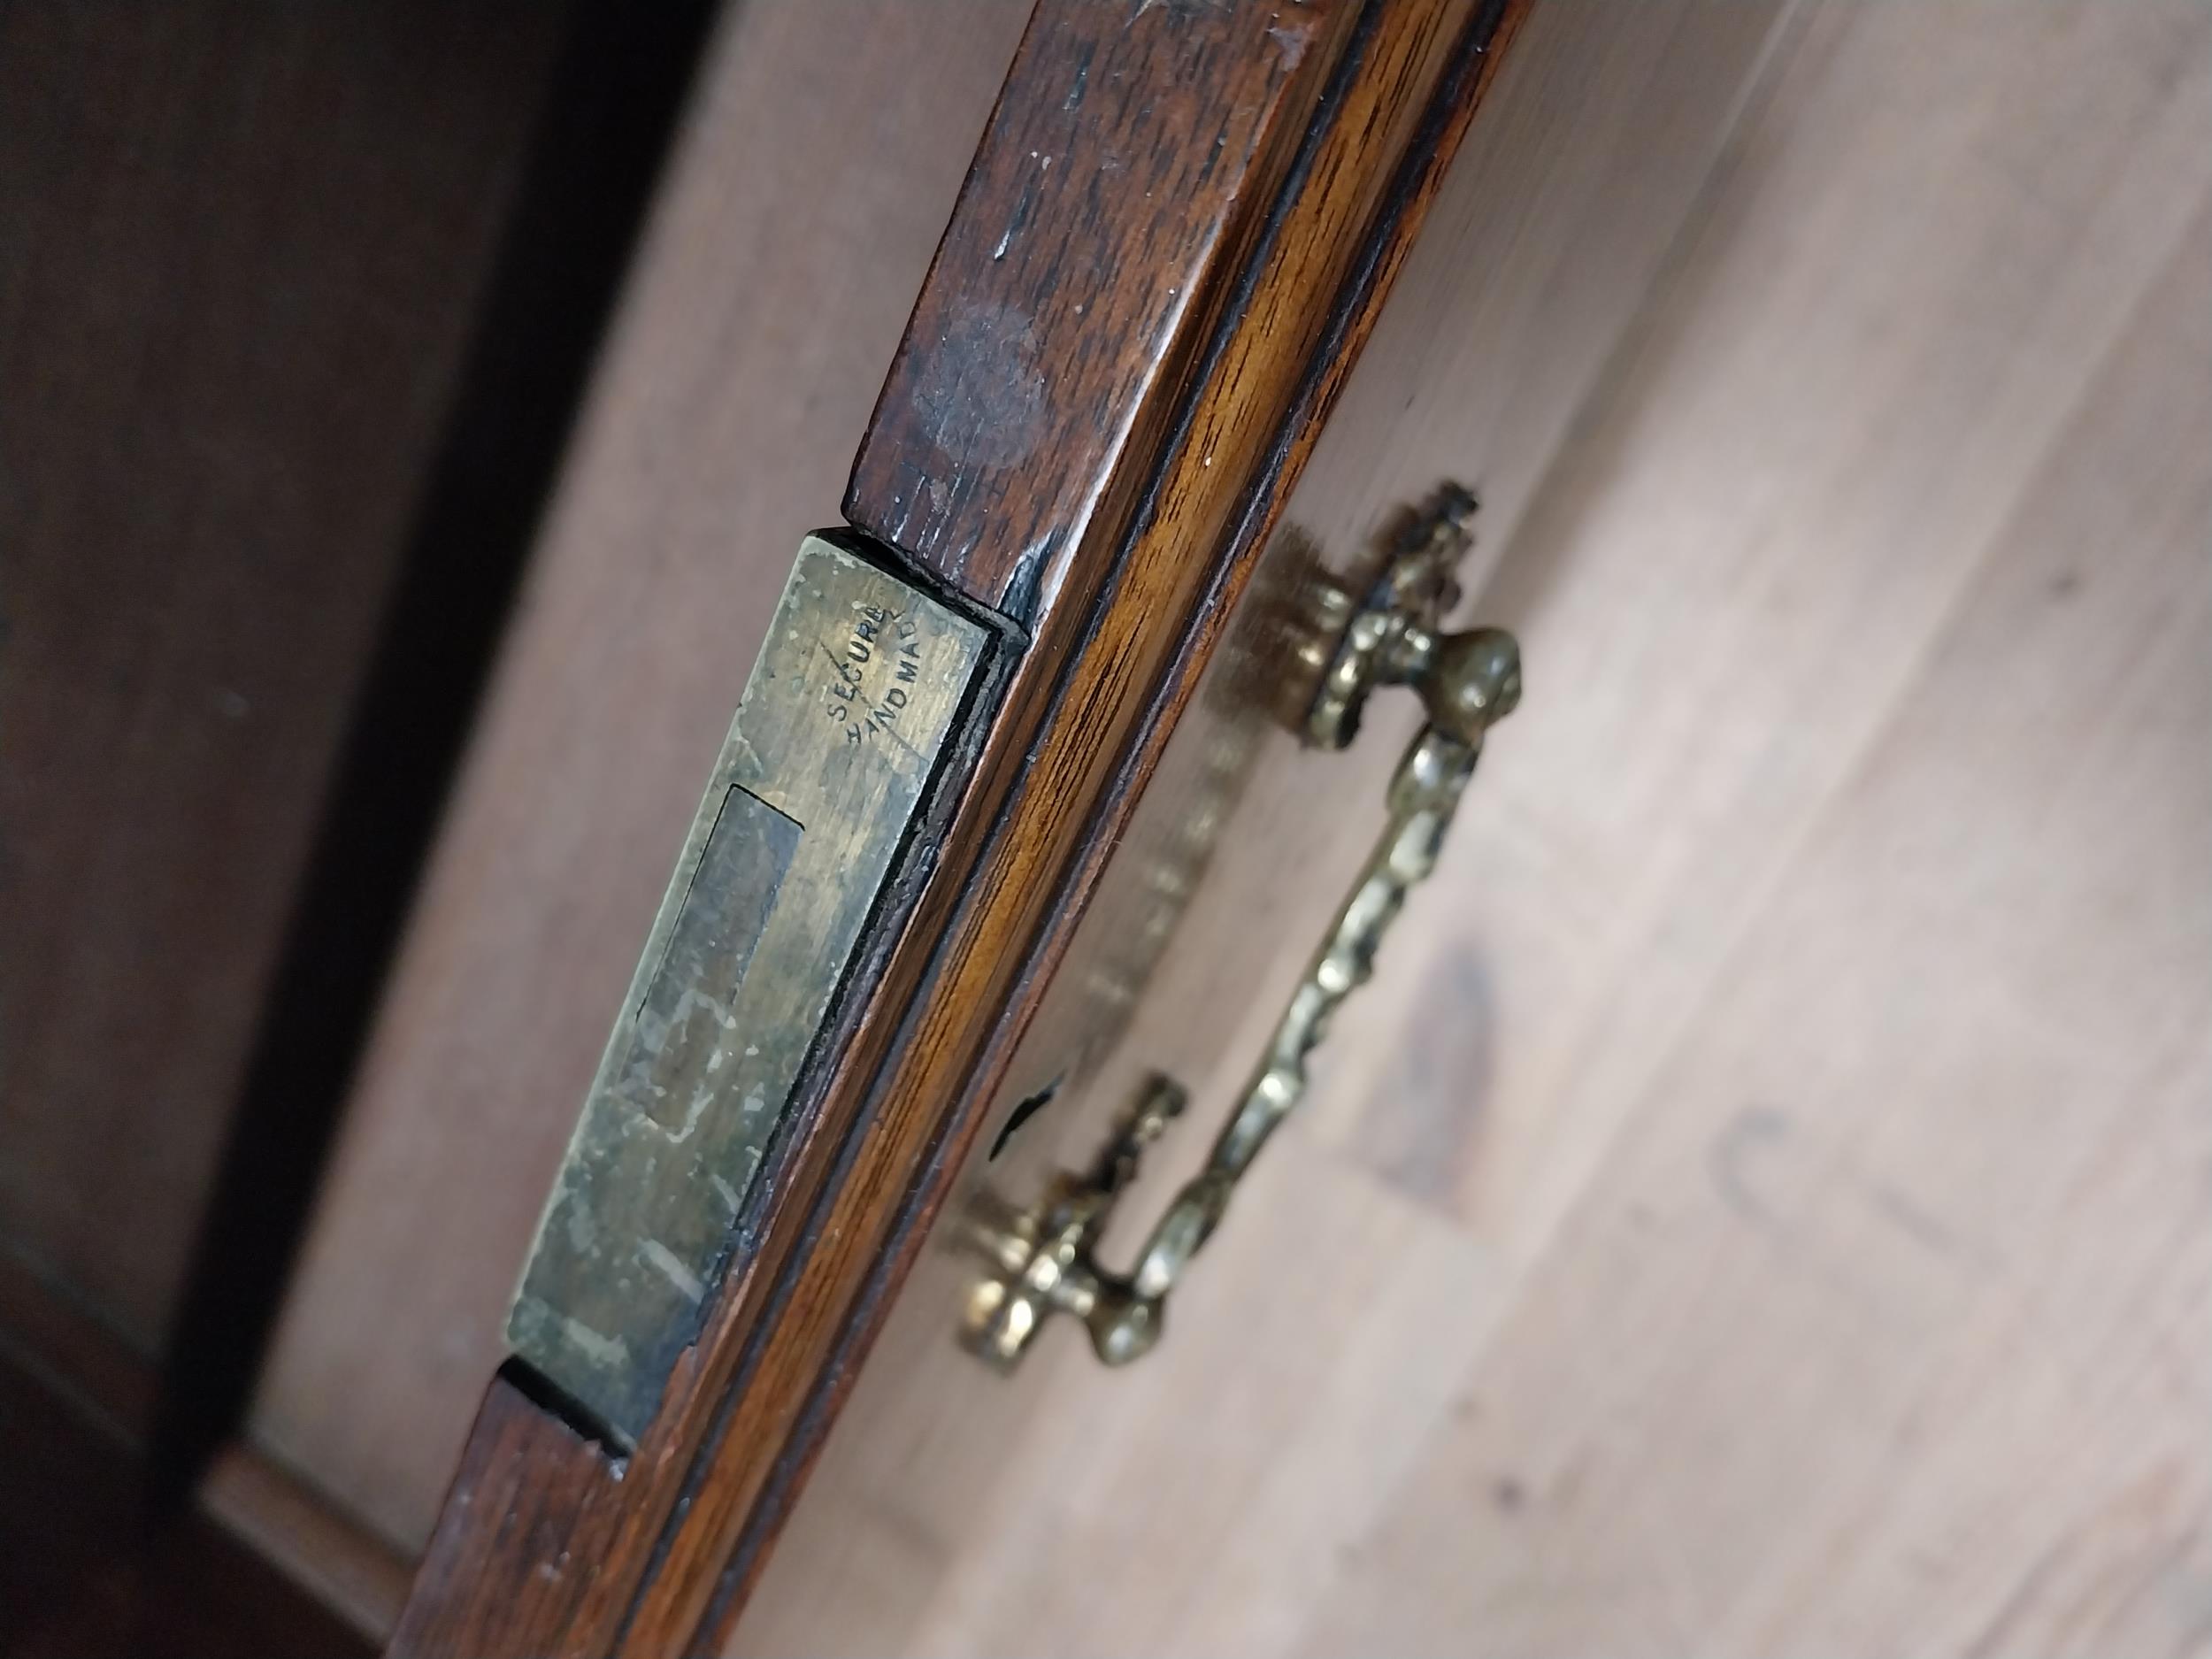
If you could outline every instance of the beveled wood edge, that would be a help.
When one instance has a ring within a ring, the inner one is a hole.
[[[1363,257],[1346,285],[1263,465],[1251,480],[1243,509],[1141,719],[1081,841],[1077,858],[1018,971],[1019,993],[977,1061],[974,1082],[937,1126],[878,1258],[861,1283],[845,1323],[741,1531],[699,1631],[699,1648],[718,1648],[727,1640],[787,1507],[821,1450],[828,1428],[980,1128],[998,1080],[1028,1024],[1171,731],[1188,700],[1363,343],[1508,42],[1525,14],[1528,0],[1488,0],[1468,19],[1374,226]]]
[[[612,1624],[613,1608],[595,1597],[578,1621],[576,1652],[611,1630],[625,1651],[666,1652],[687,1645],[728,1551],[727,1541],[711,1541],[712,1529],[730,1530],[710,1467],[741,1378],[779,1375],[775,1334],[791,1315],[789,1265],[821,1248],[820,1203],[841,1193],[866,1193],[869,1211],[879,1212],[899,1194],[879,1187],[884,1147],[905,1144],[903,1136],[879,1144],[873,1079],[912,1028],[910,1007],[937,969],[941,938],[968,898],[978,850],[1022,776],[1043,716],[1043,694],[1082,634],[1082,618],[1109,566],[1096,549],[1115,544],[1137,509],[1137,495],[1164,444],[1176,406],[1164,403],[1120,454],[1120,472],[1095,484],[1082,535],[1065,538],[1058,570],[1036,584],[1012,622],[1031,626],[1030,649],[1016,664],[993,723],[980,736],[979,763],[941,849],[944,879],[932,882],[910,925],[892,944],[881,984],[833,1069],[821,1111],[806,1126],[806,1155],[775,1194],[780,1219],[740,1285],[727,1290],[701,1346],[710,1381],[687,1389],[686,1402],[717,1401],[709,1419],[695,1422],[697,1456],[671,1502],[681,1505],[681,1523],[664,1528],[659,1515],[634,1505],[613,1550],[626,1559],[649,1548],[648,1585]],[[1247,262],[1260,226],[1273,215],[1279,184],[1324,89],[1317,70],[1301,81],[1277,84],[1279,149],[1263,190],[1248,172],[1239,183],[1240,218],[1225,232],[1238,258]],[[1184,318],[1181,334],[1156,345],[1174,367],[1170,381],[1184,402],[1198,338],[1215,333],[1233,289],[1237,268],[1223,268]],[[790,1427],[790,1412],[780,1407],[765,1423],[749,1411],[746,1438],[778,1439]],[[1129,48],[1122,34],[1110,31],[1092,71],[1110,77],[1115,55]],[[1130,102],[1141,104],[1141,77],[1151,60],[1140,52],[1127,65]],[[1340,58],[1351,34],[1348,26],[1328,38],[1333,55]],[[926,579],[954,580],[900,549]],[[1314,6],[1317,14],[1353,19],[1354,6]],[[1201,13],[1176,13],[1179,27],[1202,25]],[[887,1178],[902,1189],[913,1158]],[[1303,87],[1301,104],[1279,103]],[[926,312],[927,284],[916,316]],[[1125,188],[1141,196],[1141,177]]]
[[[1045,0],[1030,19],[856,452],[842,508],[848,519],[979,603],[1029,626],[1075,576],[1081,601],[1111,562],[1126,480],[1149,471],[1191,359],[1202,343],[1361,8],[1358,0],[1157,7],[1076,0]]]

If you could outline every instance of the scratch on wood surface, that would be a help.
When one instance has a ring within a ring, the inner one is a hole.
[[[665,1277],[687,1300],[695,1304],[703,1301],[704,1288],[701,1279],[665,1247],[655,1240],[648,1239],[641,1241],[638,1252],[641,1259]]]
[[[562,1320],[563,1331],[568,1340],[580,1351],[597,1363],[611,1367],[626,1366],[629,1362],[629,1352],[626,1343],[618,1337],[611,1337],[595,1330],[572,1317],[565,1316]]]

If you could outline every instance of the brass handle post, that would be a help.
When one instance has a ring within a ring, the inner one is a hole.
[[[1184,1090],[1166,1077],[1153,1078],[1088,1171],[1057,1176],[1039,1204],[1024,1211],[987,1193],[969,1206],[962,1241],[988,1269],[972,1290],[963,1340],[1000,1369],[1012,1369],[1050,1313],[1072,1313],[1084,1323],[1100,1360],[1122,1365],[1149,1351],[1162,1333],[1167,1296],[1218,1225],[1236,1189],[1275,1129],[1306,1094],[1309,1059],[1340,1002],[1371,978],[1377,951],[1412,888],[1430,874],[1491,726],[1514,710],[1521,692],[1519,649],[1510,634],[1493,627],[1439,634],[1434,618],[1455,596],[1449,569],[1465,548],[1472,497],[1449,489],[1361,607],[1334,595],[1340,631],[1300,728],[1309,744],[1340,748],[1352,738],[1367,694],[1379,684],[1409,684],[1428,716],[1389,780],[1385,826],[1327,931],[1202,1169],[1177,1193],[1125,1275],[1102,1268],[1094,1252],[1115,1202],[1136,1174],[1143,1149],[1184,1107]]]

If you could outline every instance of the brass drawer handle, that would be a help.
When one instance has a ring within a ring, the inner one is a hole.
[[[1161,1334],[1167,1295],[1220,1222],[1235,1189],[1272,1132],[1305,1094],[1308,1060],[1338,1004],[1371,977],[1375,953],[1411,888],[1429,875],[1490,726],[1511,711],[1520,696],[1519,650],[1510,634],[1488,628],[1440,634],[1438,622],[1457,595],[1452,572],[1471,541],[1471,495],[1451,486],[1402,539],[1386,572],[1363,603],[1336,589],[1325,595],[1331,651],[1310,662],[1321,669],[1320,688],[1296,724],[1310,746],[1341,749],[1355,734],[1366,695],[1379,684],[1408,684],[1420,695],[1428,717],[1387,785],[1387,822],[1288,1005],[1240,1100],[1201,1171],[1178,1193],[1125,1275],[1105,1269],[1094,1255],[1119,1195],[1135,1178],[1144,1149],[1185,1107],[1187,1092],[1171,1078],[1154,1076],[1087,1171],[1061,1171],[1035,1205],[1021,1209],[985,1189],[967,1206],[958,1241],[987,1267],[970,1290],[963,1343],[999,1369],[1012,1370],[1051,1313],[1080,1317],[1102,1361],[1122,1365],[1148,1351]]]

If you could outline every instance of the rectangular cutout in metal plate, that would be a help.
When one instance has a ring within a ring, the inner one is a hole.
[[[508,1321],[512,1349],[631,1447],[649,1423],[676,1359],[696,1338],[702,1305],[717,1278],[731,1231],[868,917],[987,653],[987,631],[828,540],[809,536],[796,562],[587,1099]]]

